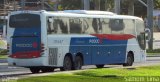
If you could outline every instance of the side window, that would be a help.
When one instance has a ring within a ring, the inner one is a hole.
[[[109,22],[109,26],[111,30],[112,34],[123,34],[124,32],[125,25],[124,24],[123,19],[110,19]]]
[[[127,19],[123,20],[125,26],[124,33],[125,34],[129,34],[136,35],[135,30],[135,20],[133,19]]]
[[[107,19],[104,19],[100,22],[102,22],[102,33],[107,34],[111,34],[111,28],[109,28],[109,19],[105,18]]]
[[[96,18],[84,18],[83,21],[83,33],[88,34],[102,33],[102,20],[104,19]]]
[[[47,20],[48,18],[47,23],[48,27],[47,30],[48,34],[67,34],[68,32],[68,22],[67,24],[68,19],[67,18],[53,17],[48,17]]]
[[[93,30],[94,28],[95,33],[101,33],[102,31],[102,23],[100,19],[101,18],[93,18],[92,24]]]
[[[143,49],[144,50],[146,46],[145,47],[146,43],[145,39],[145,35],[144,28],[145,30],[144,22],[140,20],[138,20],[136,21],[136,25],[137,39],[139,44],[142,50]]]
[[[68,24],[69,26],[68,21],[70,19],[62,17],[60,19],[59,17],[58,24],[58,30],[59,32],[57,33],[62,34],[60,33],[64,34],[67,34],[68,32]]]
[[[73,34],[81,34],[82,32],[82,19],[78,18],[69,18],[69,19],[70,33]]]
[[[55,33],[55,29],[53,24],[54,22],[53,17],[48,17],[47,20],[47,28],[48,26],[47,30],[47,34],[51,34]]]
[[[93,22],[93,18],[84,18],[83,21],[83,33],[86,34],[92,34],[96,33],[93,27],[92,22]]]

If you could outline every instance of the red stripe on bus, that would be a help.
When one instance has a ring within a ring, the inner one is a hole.
[[[42,52],[38,51],[30,51],[28,52],[16,52],[16,53],[9,56],[9,57],[16,58],[36,58],[40,57],[40,53]]]
[[[114,35],[116,34],[92,34],[90,35],[95,36],[99,38],[99,39],[103,39],[116,40],[126,40],[130,39],[135,38],[135,36],[128,34]]]

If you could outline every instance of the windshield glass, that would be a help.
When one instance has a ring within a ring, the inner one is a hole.
[[[38,28],[36,27],[40,28],[41,24],[40,19],[40,15],[32,14],[27,14],[23,13],[25,14],[18,14],[10,16],[9,25],[11,28]]]

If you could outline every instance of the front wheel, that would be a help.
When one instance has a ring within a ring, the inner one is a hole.
[[[59,69],[62,71],[67,71],[72,69],[72,61],[70,57],[68,56],[67,56],[64,58],[63,67]]]
[[[122,65],[125,66],[132,66],[134,61],[134,59],[132,55],[132,54],[129,53],[127,57],[127,62]]]

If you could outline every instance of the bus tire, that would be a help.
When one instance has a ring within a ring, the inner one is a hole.
[[[83,60],[81,56],[76,56],[75,59],[75,63],[74,67],[76,68],[73,69],[77,70],[80,70],[81,69],[83,64]]]
[[[63,67],[59,69],[62,71],[65,71],[72,70],[72,64],[73,66],[72,61],[70,56],[65,56],[63,64]]]
[[[134,56],[130,53],[128,53],[127,58],[127,62],[122,65],[124,66],[132,66],[134,61]]]
[[[30,68],[30,71],[33,73],[39,73],[40,71],[40,69],[38,68]]]
[[[97,68],[103,68],[104,67],[103,63],[102,65],[96,65]]]

